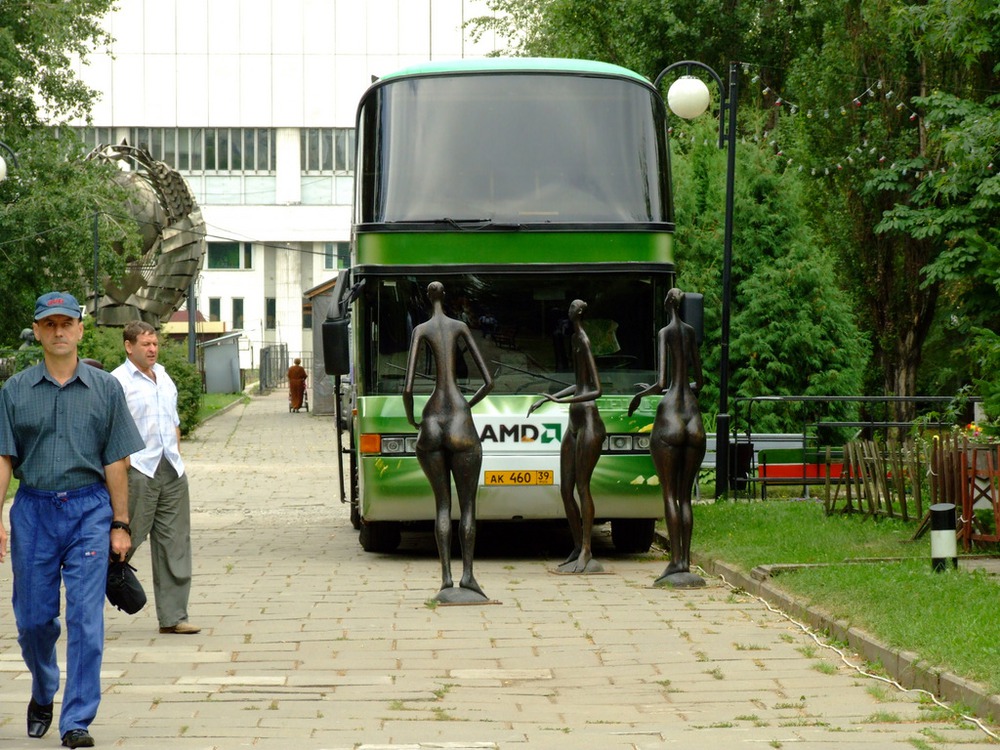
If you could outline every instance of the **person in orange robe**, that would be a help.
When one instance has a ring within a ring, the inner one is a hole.
[[[292,411],[298,412],[302,406],[303,402],[303,398],[306,386],[307,372],[305,368],[301,366],[301,360],[297,357],[287,372],[290,394],[290,407]]]

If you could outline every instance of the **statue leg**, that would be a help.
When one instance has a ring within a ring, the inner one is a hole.
[[[487,598],[474,577],[473,568],[476,528],[476,517],[475,512],[479,475],[482,462],[482,450],[478,446],[474,449],[453,454],[452,459],[452,466],[460,508],[460,536],[463,564],[463,572],[460,582],[460,587],[474,591]]]
[[[451,482],[444,454],[442,450],[424,451],[417,449],[417,458],[431,486],[435,499],[436,506],[435,527],[435,537],[442,569],[442,590],[453,587],[451,570]]]
[[[576,439],[573,433],[568,431],[561,442],[560,471],[560,492],[566,517],[574,544],[574,549],[561,565],[566,565],[577,560],[583,547],[583,520],[574,495],[574,489],[576,482]]]
[[[682,515],[678,500],[679,483],[678,470],[684,466],[678,460],[679,448],[675,445],[658,445],[651,453],[661,485],[664,503],[665,518],[670,547],[671,561],[660,578],[688,570],[683,563],[682,549],[684,545]]]
[[[682,466],[678,483],[678,502],[680,506],[680,522],[682,539],[681,560],[686,572],[690,567],[690,554],[693,525],[692,499],[694,484],[704,456],[704,448],[690,447],[684,451]]]
[[[603,437],[599,440],[593,435],[588,434],[585,439],[578,439],[576,451],[576,491],[580,501],[581,526],[580,543],[581,551],[576,562],[575,572],[586,572],[588,565],[592,559],[592,531],[595,514],[595,507],[590,485],[594,469],[600,453],[600,447]]]

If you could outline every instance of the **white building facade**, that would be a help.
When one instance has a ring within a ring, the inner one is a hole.
[[[349,262],[355,109],[362,94],[374,78],[411,64],[433,60],[483,56],[495,48],[492,37],[473,43],[462,26],[468,19],[488,13],[483,0],[123,0],[105,23],[115,40],[111,55],[96,53],[78,71],[82,80],[101,93],[84,134],[93,145],[127,142],[149,148],[153,156],[177,168],[191,185],[207,224],[208,253],[196,291],[197,311],[226,331],[241,330],[241,368],[257,367],[260,348],[272,344],[286,344],[291,356],[312,356],[311,312],[302,293],[326,281]]]

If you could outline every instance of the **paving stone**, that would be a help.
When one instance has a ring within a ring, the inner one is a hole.
[[[503,748],[646,750],[676,747],[894,748],[925,743],[939,750],[990,744],[985,734],[927,709],[918,693],[905,693],[858,675],[780,615],[711,575],[706,589],[679,591],[652,587],[664,565],[659,555],[617,556],[601,530],[594,544],[608,575],[568,576],[551,573],[560,559],[489,551],[476,559],[476,578],[500,604],[478,607],[431,607],[441,570],[431,534],[409,536],[392,556],[363,553],[345,507],[335,499],[339,458],[331,417],[287,413],[287,394],[278,391],[237,406],[204,424],[183,444],[192,490],[195,569],[190,616],[204,631],[194,636],[159,635],[152,604],[134,617],[107,610],[104,698],[92,731],[99,745],[130,750],[467,750]],[[0,702],[22,718],[0,723],[0,747],[23,747],[23,708],[30,689],[8,607],[0,613]],[[726,579],[750,592],[773,588],[725,570]],[[148,544],[135,557],[141,580],[150,582]],[[898,657],[920,683],[931,681],[913,657]],[[10,600],[10,576],[0,567],[0,602]],[[951,680],[949,688],[965,696],[971,686]],[[925,730],[943,739],[929,743]]]

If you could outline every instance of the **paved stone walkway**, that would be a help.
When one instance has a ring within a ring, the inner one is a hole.
[[[666,563],[656,555],[617,556],[606,542],[598,548],[608,574],[583,577],[554,575],[560,531],[514,533],[481,529],[475,575],[497,605],[431,607],[439,579],[439,562],[430,535],[415,535],[394,555],[365,554],[336,495],[336,452],[332,418],[288,413],[285,392],[255,397],[206,423],[183,446],[192,484],[196,568],[190,619],[205,629],[195,636],[159,635],[152,605],[133,617],[108,609],[103,702],[92,732],[99,746],[141,750],[320,749],[411,750],[421,748],[660,748],[664,747],[955,748],[988,743],[986,736],[918,697],[860,676],[760,600],[732,590],[716,577],[703,590],[675,591],[650,587]],[[40,741],[25,738],[24,712],[30,681],[20,659],[10,607],[10,568],[0,570],[0,749],[58,747],[56,731]],[[151,591],[148,550],[135,556],[141,577]]]

